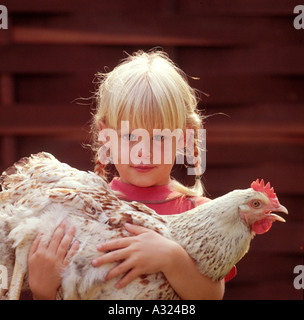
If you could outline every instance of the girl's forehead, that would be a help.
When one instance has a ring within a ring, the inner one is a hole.
[[[125,131],[132,131],[141,128],[152,132],[152,130],[157,129],[162,129],[160,130],[169,129],[172,131],[176,129],[184,129],[185,123],[184,119],[181,121],[180,117],[174,117],[170,114],[167,113],[166,116],[158,114],[161,112],[159,110],[155,110],[155,112],[148,112],[147,114],[141,110],[136,110],[137,112],[135,113],[128,109],[129,112],[123,112],[123,114],[117,114],[110,118],[106,119],[107,126],[112,128],[116,130]]]
[[[154,126],[156,127],[141,125],[133,125],[128,122],[130,121],[121,121],[120,125],[116,128],[112,128],[115,130],[119,133],[123,134],[124,133],[130,133],[134,131],[135,131],[140,134],[142,132],[140,131],[147,132],[152,135],[160,133],[165,134],[169,133],[175,130],[181,130],[182,132],[182,129],[178,128],[167,128],[163,126]]]

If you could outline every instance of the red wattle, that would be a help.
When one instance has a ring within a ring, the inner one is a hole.
[[[271,228],[272,224],[272,222],[267,218],[264,219],[256,222],[252,225],[252,230],[257,234],[261,234],[265,233]]]

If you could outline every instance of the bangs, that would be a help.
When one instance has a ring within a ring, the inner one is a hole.
[[[185,107],[183,99],[179,93],[170,91],[169,85],[152,81],[146,76],[144,77],[133,77],[126,83],[119,87],[115,84],[115,89],[111,93],[111,102],[108,109],[109,113],[107,116],[107,125],[116,130],[120,125],[121,121],[129,121],[130,128],[142,128],[148,130],[169,128],[172,131],[177,128],[184,130],[186,115],[184,111]]]

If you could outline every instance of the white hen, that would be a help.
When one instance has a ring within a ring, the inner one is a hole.
[[[222,279],[249,249],[250,241],[256,233],[266,232],[274,220],[285,221],[272,211],[287,213],[287,209],[280,205],[270,185],[257,181],[252,184],[250,189],[236,190],[182,214],[166,216],[160,216],[144,205],[137,202],[127,202],[119,199],[102,178],[91,172],[80,171],[60,162],[51,155],[43,152],[27,158],[23,158],[5,171],[0,178],[2,189],[0,193],[0,264],[7,267],[10,278],[9,299],[18,299],[24,276],[27,271],[27,256],[32,243],[38,232],[44,233],[43,241],[49,241],[55,228],[65,219],[68,226],[72,225],[76,227],[75,237],[80,241],[80,247],[62,276],[61,297],[65,299],[180,299],[162,273],[143,275],[122,289],[116,289],[114,285],[117,279],[105,282],[104,278],[114,264],[109,264],[94,268],[90,263],[97,255],[96,246],[100,243],[119,237],[129,236],[123,224],[127,222],[140,225],[154,230],[162,235],[178,242],[196,262],[200,271],[214,280]]]

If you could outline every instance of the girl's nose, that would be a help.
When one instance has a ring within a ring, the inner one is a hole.
[[[138,153],[138,157],[147,159],[151,159],[152,157],[152,147],[150,141],[148,142],[143,142],[142,146],[143,147],[139,149]]]

